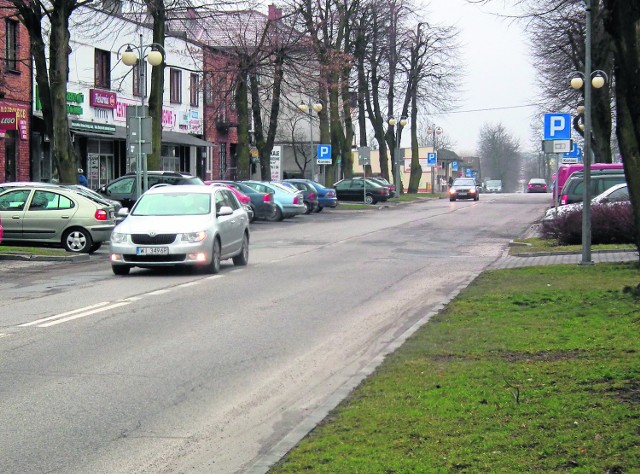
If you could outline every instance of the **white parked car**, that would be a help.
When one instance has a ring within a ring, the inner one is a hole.
[[[629,195],[628,188],[626,183],[620,183],[609,188],[602,193],[591,200],[591,206],[605,204],[616,204],[614,203],[629,201]],[[553,207],[547,210],[543,220],[552,220],[558,216],[565,214],[565,213],[582,209],[582,201],[574,203],[556,207],[558,208]]]
[[[232,258],[235,265],[247,265],[249,253],[249,218],[246,211],[231,190],[225,187],[215,187],[195,185],[157,187],[150,189],[140,197],[130,212],[125,207],[119,212],[127,217],[114,230],[111,236],[111,263],[113,272],[118,275],[127,275],[132,267],[147,268],[186,265],[213,273],[219,273],[221,260]]]

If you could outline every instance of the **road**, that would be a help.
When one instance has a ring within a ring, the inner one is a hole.
[[[331,210],[278,223],[253,223],[249,266],[237,268],[225,261],[219,275],[210,276],[181,271],[155,271],[135,269],[126,277],[113,276],[104,249],[84,263],[0,263],[0,456],[3,472],[128,473],[212,473],[263,472],[271,461],[287,449],[411,332],[502,254],[509,240],[520,236],[549,204],[549,196],[521,194],[482,195],[479,202],[434,200],[365,212]]]

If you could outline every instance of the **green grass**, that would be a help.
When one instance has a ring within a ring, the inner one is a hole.
[[[47,247],[45,246],[33,247],[5,245],[0,245],[0,254],[21,253],[25,254],[38,255],[54,256],[59,255],[66,255],[68,254],[64,249],[60,248]]]
[[[575,473],[640,472],[640,344],[637,336],[640,329],[640,268],[637,263],[600,265],[589,267],[566,265],[487,271],[394,353],[278,465],[270,473],[453,473],[571,472]]]
[[[520,239],[516,241],[528,245],[512,247],[509,250],[510,255],[518,255],[530,253],[542,253],[581,252],[582,248],[581,245],[559,245],[556,240],[547,240],[539,238],[530,238],[528,239]],[[596,251],[601,250],[620,250],[635,249],[636,247],[631,244],[603,244],[601,245],[592,245],[591,249]]]

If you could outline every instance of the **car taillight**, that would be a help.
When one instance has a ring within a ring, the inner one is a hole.
[[[242,196],[241,202],[244,204],[250,204],[250,198],[246,196],[244,196],[243,198]]]
[[[293,204],[299,204],[299,199],[297,196],[293,198]]]
[[[381,191],[381,194],[385,195],[388,194],[388,190],[385,188],[384,187]]]
[[[335,197],[335,191],[331,190],[333,191],[328,191],[326,195],[328,197]]]
[[[568,204],[568,195],[563,195],[560,200],[561,205],[565,205]]]
[[[94,215],[95,219],[100,221],[104,221],[108,220],[108,214],[105,210],[99,209],[97,209]]]
[[[528,188],[532,188],[534,186],[532,184],[528,184]]]
[[[314,193],[310,193],[309,195],[309,199],[311,200],[315,200],[315,195]]]
[[[272,195],[267,193],[263,197],[263,202],[266,203],[271,203],[272,201]]]

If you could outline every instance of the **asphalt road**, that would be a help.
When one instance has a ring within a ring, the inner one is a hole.
[[[479,202],[435,200],[364,212],[327,211],[278,223],[255,222],[252,226],[249,266],[237,268],[225,261],[220,275],[208,276],[182,271],[133,270],[128,277],[113,276],[104,249],[84,263],[0,262],[0,455],[2,472],[128,473],[141,472],[237,473],[262,472],[317,422],[411,332],[502,254],[509,240],[521,236],[549,204],[549,195],[482,195]]]

